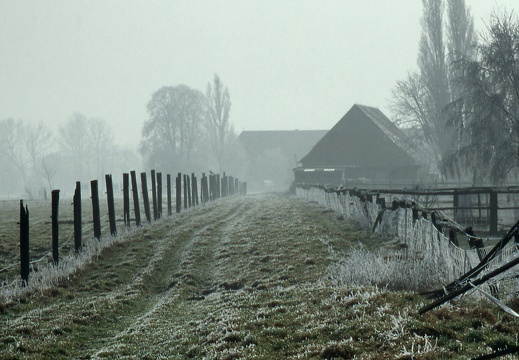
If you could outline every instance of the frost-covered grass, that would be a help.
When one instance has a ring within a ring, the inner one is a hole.
[[[392,252],[385,249],[370,251],[360,247],[355,247],[344,257],[331,266],[329,271],[331,281],[335,284],[340,285],[373,286],[395,290],[422,292],[439,288],[450,281],[445,272],[445,264],[435,257],[428,256],[428,252],[419,258],[405,257],[405,251],[397,252]]]
[[[331,275],[333,268],[344,264],[343,259],[362,248],[373,250],[385,245],[383,240],[366,233],[347,220],[339,221],[334,214],[315,204],[274,195],[227,199],[160,222],[104,249],[82,268],[46,291],[26,295],[17,300],[0,304],[0,358],[26,358],[215,359],[333,359],[466,359],[515,343],[519,327],[517,321],[492,306],[461,301],[420,316],[416,312],[426,302],[413,292],[392,290],[377,284],[352,284]]]

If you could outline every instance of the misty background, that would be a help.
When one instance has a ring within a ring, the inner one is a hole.
[[[118,174],[131,170],[144,171],[156,166],[161,171],[224,171],[241,177],[246,158],[235,156],[241,152],[236,139],[242,130],[329,130],[355,102],[378,107],[391,119],[399,118],[393,107],[395,87],[417,69],[424,6],[422,1],[260,1],[189,1],[128,2],[124,1],[0,1],[0,134],[2,138],[0,194],[39,196],[53,188],[66,187],[72,189],[76,180],[101,179],[104,173]],[[491,14],[517,10],[516,0],[466,0],[478,36],[491,22]],[[163,126],[167,110],[172,118],[184,120]],[[155,144],[164,144],[162,148],[149,147]],[[160,108],[161,101],[171,105]]]

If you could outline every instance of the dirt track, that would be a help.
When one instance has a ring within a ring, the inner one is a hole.
[[[237,359],[356,358],[368,359],[409,358],[446,359],[468,358],[514,343],[519,324],[507,317],[498,316],[487,306],[470,305],[461,309],[441,308],[421,317],[415,314],[424,302],[419,296],[408,293],[397,293],[371,288],[354,288],[334,286],[328,279],[328,267],[353,245],[361,243],[373,247],[382,241],[372,237],[347,220],[338,221],[334,213],[308,202],[277,195],[225,198],[205,207],[196,208],[125,235],[125,240],[103,251],[97,259],[56,287],[41,294],[33,294],[13,303],[0,305],[0,359],[106,358],[135,359]]]
[[[21,304],[8,306],[1,317],[3,342],[0,348],[3,354],[21,355],[28,352],[35,356],[111,357],[116,356],[183,356],[191,352],[195,355],[205,351],[196,347],[204,341],[214,344],[225,340],[232,329],[208,330],[214,323],[201,330],[201,323],[211,321],[207,318],[214,315],[217,323],[223,322],[226,315],[231,317],[238,309],[226,308],[227,297],[251,296],[257,292],[267,293],[273,289],[287,289],[297,284],[316,284],[324,274],[329,256],[327,247],[316,238],[309,238],[308,234],[317,232],[315,226],[308,225],[300,207],[280,196],[250,196],[245,198],[226,199],[206,207],[193,210],[138,231],[127,240],[103,252],[96,261],[57,288],[42,296],[31,296]],[[252,341],[239,338],[234,343],[248,342]]]

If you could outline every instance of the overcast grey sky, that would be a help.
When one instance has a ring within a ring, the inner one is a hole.
[[[229,89],[232,103],[231,120],[237,130],[330,129],[355,102],[378,107],[389,116],[388,101],[396,81],[406,77],[407,72],[415,68],[422,9],[421,0],[328,0],[302,1],[288,0],[152,1],[0,0],[0,119],[10,117],[53,124],[63,123],[73,112],[105,119],[112,125],[117,143],[139,143],[143,122],[147,119],[146,106],[153,92],[164,86],[186,85],[204,91],[216,72]],[[474,16],[477,30],[481,30],[493,9],[519,10],[519,0],[466,0]]]

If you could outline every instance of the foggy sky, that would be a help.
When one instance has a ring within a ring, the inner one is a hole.
[[[153,92],[164,86],[186,85],[204,91],[216,72],[229,90],[232,102],[231,121],[237,130],[330,129],[354,103],[378,107],[389,116],[388,101],[395,83],[416,67],[422,8],[420,0],[374,0],[298,1],[294,0],[228,1],[105,1],[52,1],[0,0],[0,119],[10,117],[32,121],[43,121],[54,129],[74,112],[79,112],[90,118],[104,118],[111,124],[118,144],[138,144],[143,123],[147,119],[146,106]],[[483,31],[483,20],[487,22],[492,9],[519,10],[518,0],[466,0],[475,19],[476,30]]]

